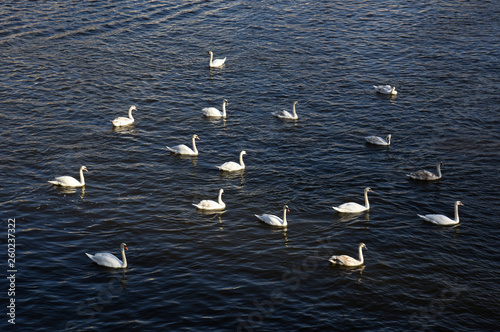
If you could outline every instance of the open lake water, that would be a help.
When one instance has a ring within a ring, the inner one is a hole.
[[[2,244],[2,331],[398,331],[419,330],[462,331],[497,330],[500,323],[499,279],[500,199],[500,3],[496,1],[303,1],[8,1],[0,8],[0,129]],[[84,253],[111,252],[118,256],[120,243],[127,243],[128,268],[110,269],[93,264]],[[363,202],[363,188],[372,187],[370,213],[350,215],[337,214],[331,207],[350,201]],[[364,267],[340,269],[326,260],[335,253],[356,256],[359,242],[366,243]],[[459,227],[440,227],[421,220],[416,214],[440,213],[452,217],[454,201],[461,200]],[[46,181],[62,175],[77,177],[81,164],[87,167],[85,188],[59,189]],[[200,214],[192,204],[204,199],[215,199],[221,187],[227,210],[219,214]],[[435,183],[410,181],[405,174],[424,168],[434,172],[437,160],[443,161],[443,178]],[[284,203],[290,208],[286,230],[265,225],[253,215],[263,213],[282,214]],[[197,157],[175,157],[164,146],[189,144],[194,133],[199,136]],[[224,175],[214,166],[237,159],[241,150],[247,150],[245,171]],[[202,107],[221,107],[224,98],[229,101],[227,120],[209,120],[202,117]],[[8,265],[8,224],[15,224],[15,281],[6,279],[13,273]],[[136,106],[134,126],[114,130],[110,120],[126,115],[131,104]],[[364,136],[393,134],[390,148],[366,146]],[[289,123],[272,117],[272,112],[290,108],[296,100],[299,119]],[[395,98],[374,93],[372,85],[391,84],[399,91]],[[208,69],[209,49],[217,58],[228,57],[224,68]],[[11,298],[15,300],[15,321],[8,315]],[[16,294],[6,295],[13,281]]]

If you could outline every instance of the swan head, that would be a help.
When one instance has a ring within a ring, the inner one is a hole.
[[[240,155],[246,155],[247,154],[245,150],[241,151]]]
[[[209,54],[213,56],[213,52],[212,51],[208,51],[207,54]]]
[[[221,188],[219,192],[221,194],[225,191]]]
[[[136,106],[132,105],[130,108],[130,110],[137,110]]]
[[[298,101],[294,101],[293,105],[298,105],[299,104]]]
[[[289,207],[286,205],[284,205],[284,210],[285,208],[287,212],[290,212]]]
[[[121,246],[122,251],[124,249],[128,250],[127,245],[125,243],[121,243],[120,248]]]
[[[229,100],[225,99],[223,100],[224,104],[228,105],[228,101]]]
[[[367,250],[367,248],[365,244],[364,243],[360,243],[359,248],[363,248]]]
[[[459,205],[463,206],[464,204],[460,201],[456,201],[455,205],[459,206],[457,205]]]
[[[365,189],[365,193],[368,192],[372,192],[374,191],[370,188],[368,187],[366,188]]]
[[[201,139],[197,136],[199,135],[194,134],[192,137],[193,139],[197,139],[199,140]]]
[[[84,171],[88,172],[87,168],[85,166],[81,166],[80,170],[84,170]]]
[[[388,135],[387,135],[386,139],[389,144],[392,136],[391,134],[390,134]]]

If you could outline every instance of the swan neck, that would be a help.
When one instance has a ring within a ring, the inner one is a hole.
[[[457,202],[455,205],[455,220],[458,224],[459,220],[458,208],[459,204]]]
[[[125,253],[125,249],[123,245],[121,248],[122,254],[122,259],[123,263],[122,267],[124,268],[127,267],[127,262]]]
[[[442,175],[441,174],[440,164],[442,163],[438,162],[437,167],[437,175],[440,179]]]
[[[365,191],[364,195],[365,201],[365,205],[366,209],[369,209],[370,205],[369,204],[368,195],[368,191]]]
[[[195,141],[197,139],[193,136],[192,140],[193,150],[195,153],[199,153],[198,152]]]
[[[362,251],[362,246],[359,246],[359,259],[361,263],[362,265],[364,261],[364,259]]]
[[[81,168],[80,171],[80,181],[82,186],[86,184],[85,183],[83,172],[83,168]]]
[[[130,119],[133,120],[134,120],[133,116],[132,115],[133,108],[131,107],[129,110],[129,114],[128,114]]]
[[[227,103],[223,102],[222,111],[223,109],[222,113],[225,118],[226,115],[226,104]]]
[[[222,193],[224,192],[220,191],[219,194],[218,199],[218,203],[221,205],[223,205],[222,197]]]
[[[296,108],[295,104],[296,105],[294,102],[292,110],[293,112],[293,117],[297,117]]]
[[[240,164],[243,168],[245,165],[243,161],[243,153],[240,153]]]
[[[213,53],[212,52],[208,53],[210,54],[210,65],[212,65],[213,61]]]
[[[287,225],[287,222],[286,215],[287,217],[286,213],[287,209],[285,208],[284,207],[283,214],[283,225]]]

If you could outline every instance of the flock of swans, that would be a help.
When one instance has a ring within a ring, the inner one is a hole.
[[[125,249],[129,250],[124,242],[120,244],[122,260],[110,253],[85,254],[96,264],[112,268],[127,268]],[[368,193],[373,191],[369,188],[364,188],[364,205],[354,202],[348,202],[332,208],[339,213],[360,213],[368,211],[370,207]],[[454,219],[438,214],[417,215],[423,219],[434,224],[445,226],[455,225],[459,224],[458,206],[463,205],[460,201],[456,201]],[[368,249],[364,243],[360,243],[358,248],[359,252],[359,259],[344,255],[333,255],[328,260],[333,264],[347,266],[359,266],[364,264],[362,249]],[[48,182],[54,185],[65,187],[81,187],[85,186],[83,171],[88,171],[85,166],[80,166],[80,181],[70,176],[60,176]],[[284,204],[282,217],[270,214],[254,215],[261,221],[269,225],[277,227],[287,227],[287,212],[290,212],[289,207]],[[223,189],[219,189],[218,201],[210,200],[203,200],[196,204],[192,204],[198,209],[206,211],[220,211],[225,209],[226,205],[222,200]],[[196,139],[200,139],[195,133],[192,137],[192,148],[184,144],[171,147],[166,146],[170,153],[189,156],[197,156],[199,153],[196,146]],[[441,179],[441,162],[437,161],[437,174],[424,170],[420,170],[406,175],[411,179],[422,181],[433,181]],[[242,150],[239,156],[239,162],[230,161],[217,166],[218,170],[229,172],[245,170],[243,158],[247,151]],[[227,117],[226,108],[228,101],[224,98],[221,111],[214,107],[202,108],[202,115],[207,117],[223,118]],[[123,127],[131,125],[135,122],[131,112],[138,109],[134,106],[130,106],[127,117],[119,117],[111,121],[114,127]],[[297,120],[296,106],[299,102],[295,101],[292,106],[292,113],[285,110],[274,112],[271,115],[284,120]],[[368,144],[390,146],[391,133],[385,139],[377,136],[368,136],[364,138]],[[374,86],[376,93],[391,95],[397,95],[396,88],[389,85]],[[209,51],[210,57],[209,68],[222,67],[227,59],[213,59],[213,53]]]

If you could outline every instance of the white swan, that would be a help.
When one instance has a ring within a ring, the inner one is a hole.
[[[86,167],[85,166],[81,166],[80,171],[80,181],[70,176],[65,176],[57,177],[53,180],[48,182],[55,185],[66,187],[83,187],[85,184],[84,176],[83,175],[83,171],[88,171]]]
[[[416,180],[429,181],[441,179],[442,176],[440,168],[442,164],[441,161],[437,161],[437,173],[435,174],[426,170],[420,170],[406,175],[412,179]]]
[[[287,119],[294,120],[298,119],[298,115],[297,115],[295,106],[298,104],[298,100],[293,103],[292,110],[293,115],[289,112],[285,110],[278,111],[271,113],[276,117],[277,117],[281,119]]]
[[[192,137],[192,141],[193,149],[189,148],[189,147],[183,144],[175,146],[171,148],[167,146],[165,147],[170,151],[175,154],[186,155],[190,155],[194,156],[198,155],[198,151],[195,143],[195,139],[199,139],[199,138],[195,133]]]
[[[364,206],[360,204],[353,202],[345,203],[337,207],[333,206],[332,208],[339,212],[344,213],[358,213],[362,212],[367,211],[371,208],[370,207],[368,199],[368,192],[374,192],[369,188],[365,188],[364,192],[365,204]]]
[[[389,85],[381,85],[377,86],[373,85],[373,88],[374,86],[376,92],[384,94],[392,95],[396,95],[397,93],[396,88]]]
[[[117,127],[126,126],[130,125],[134,123],[134,119],[132,115],[132,111],[135,110],[137,110],[135,106],[131,106],[129,109],[128,116],[128,118],[124,117],[119,117],[111,121],[114,126]]]
[[[254,215],[259,219],[267,224],[274,226],[282,227],[286,227],[287,225],[286,212],[290,212],[290,211],[287,205],[284,205],[283,212],[283,219],[282,219],[277,216],[268,214],[258,215]]]
[[[212,51],[208,51],[208,52],[210,55],[210,61],[209,66],[212,68],[220,67],[223,66],[226,60],[226,57],[222,59],[217,59],[213,60],[213,53]]]
[[[120,247],[121,247],[122,258],[123,262],[111,253],[97,253],[93,255],[86,253],[87,256],[94,262],[99,265],[114,268],[127,268],[127,262],[125,254],[125,249],[129,250],[128,249],[125,243],[121,243]]]
[[[433,223],[439,225],[447,226],[450,225],[455,225],[459,223],[458,206],[460,205],[464,206],[463,205],[460,201],[456,201],[455,204],[455,219],[452,219],[444,215],[438,214],[434,214],[422,215],[418,214],[418,216],[425,220]]]
[[[239,164],[235,162],[231,161],[230,162],[226,162],[223,164],[219,166],[215,166],[220,170],[225,171],[237,171],[245,169],[245,165],[243,161],[243,155],[246,155],[246,151],[242,150],[244,151],[241,151],[239,159]]]
[[[220,117],[225,118],[226,116],[226,105],[228,105],[228,102],[225,98],[223,101],[222,108],[222,112],[216,108],[215,107],[211,107],[203,108],[202,110],[203,116],[208,117]]]
[[[368,249],[364,243],[360,243],[359,246],[359,260],[356,259],[352,257],[345,255],[334,255],[329,258],[330,263],[346,266],[359,266],[363,264],[364,262],[364,258],[362,252],[362,248]]]
[[[378,145],[386,146],[390,145],[391,136],[392,137],[390,133],[386,138],[386,139],[376,136],[369,136],[365,137],[366,142],[371,144]]]
[[[225,191],[222,189],[220,189],[218,198],[218,202],[216,202],[212,200],[204,200],[200,201],[198,204],[192,204],[199,209],[204,210],[210,210],[212,211],[217,210],[221,210],[225,209],[226,205],[222,200],[222,193]]]

